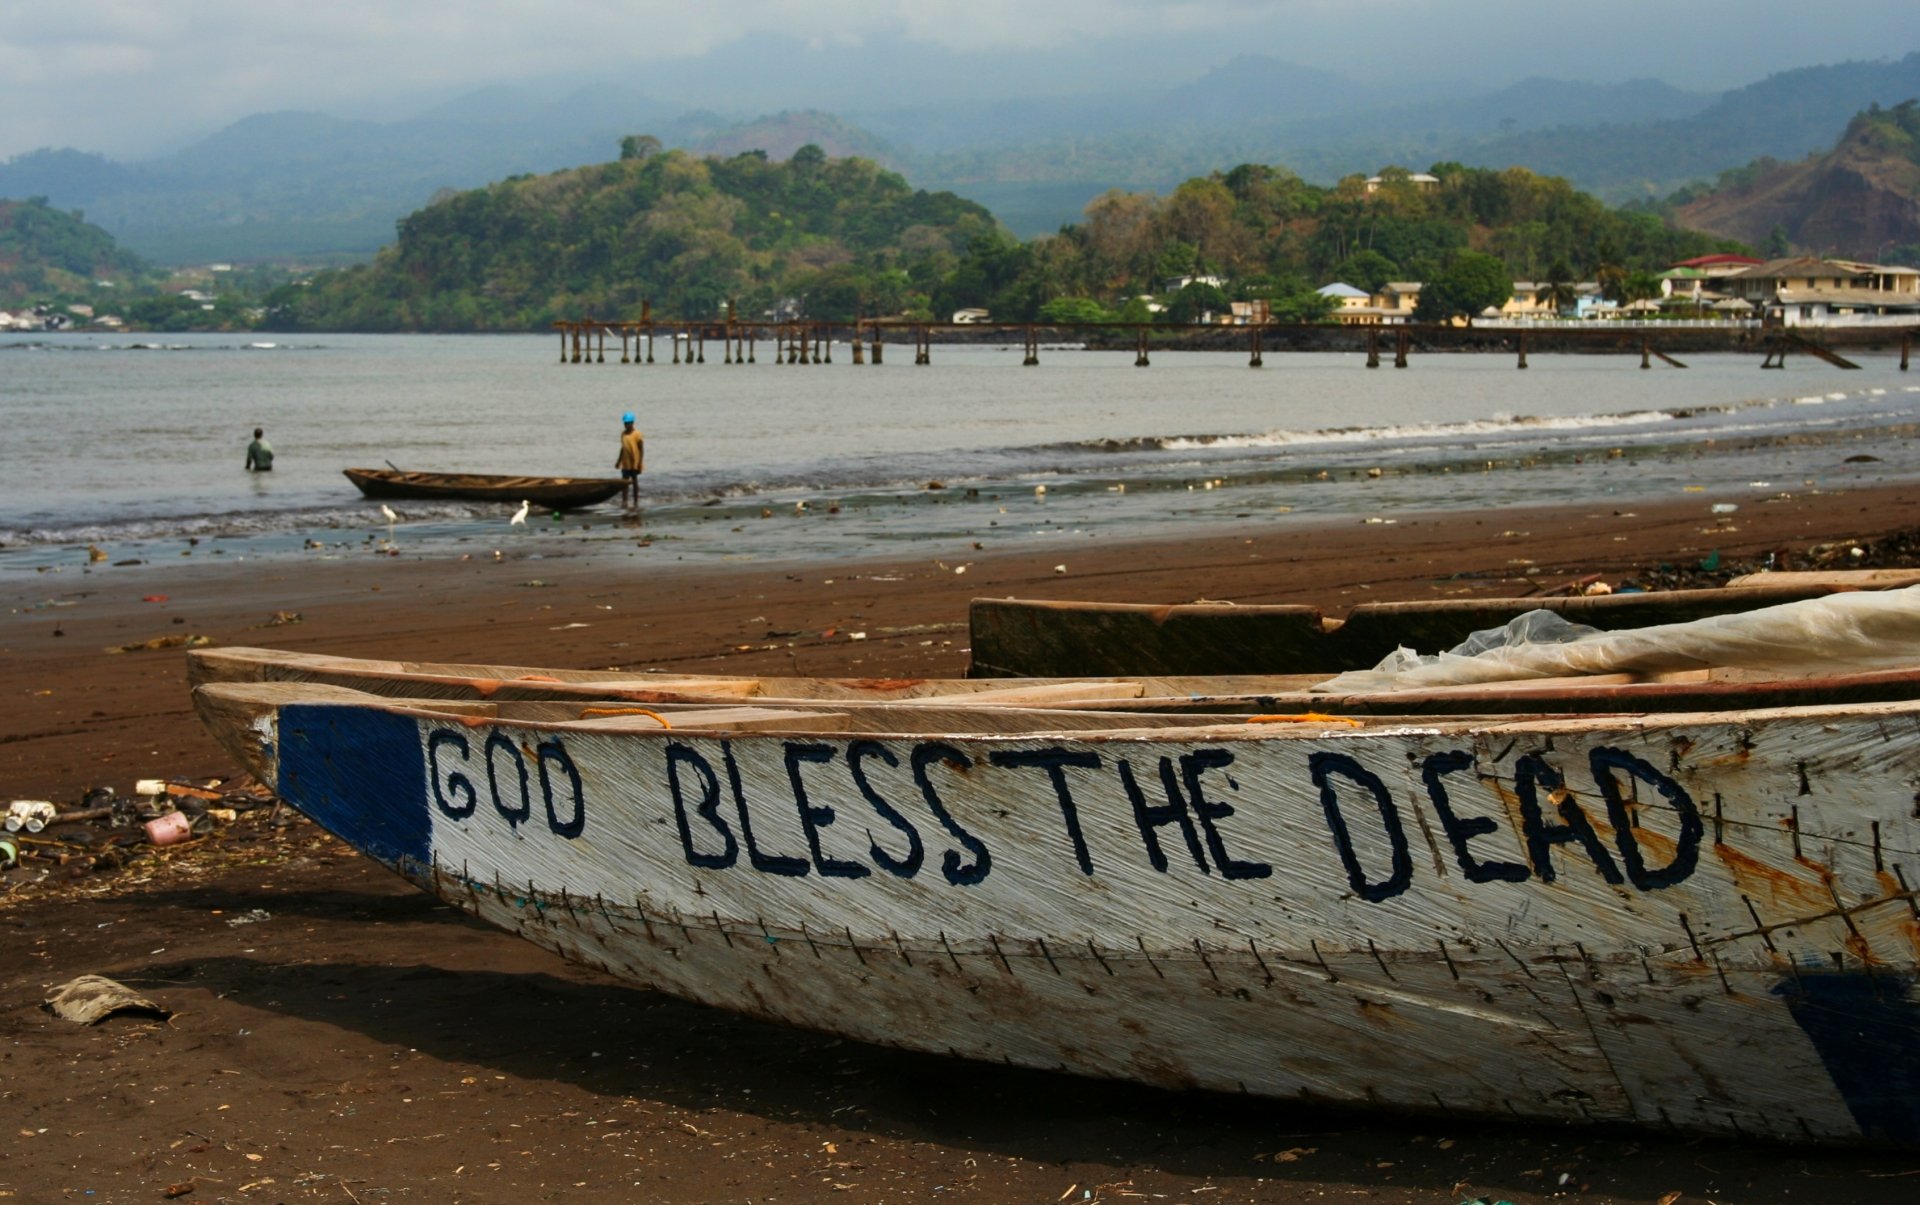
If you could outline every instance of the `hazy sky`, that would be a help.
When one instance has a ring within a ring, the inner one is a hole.
[[[1259,53],[1361,78],[1481,80],[1493,88],[1533,74],[1600,82],[1657,77],[1682,87],[1719,91],[1795,66],[1899,56],[1920,47],[1920,4],[1913,0],[1607,0],[1027,0],[731,0],[724,5],[638,0],[593,4],[549,0],[121,0],[0,0],[0,159],[42,146],[73,146],[132,161],[156,154],[250,114],[293,108],[388,119],[481,85],[617,80],[670,102],[737,112],[948,101],[969,95],[1124,88],[1129,80],[1181,83],[1240,53]]]

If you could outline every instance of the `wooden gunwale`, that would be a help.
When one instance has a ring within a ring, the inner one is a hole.
[[[889,703],[901,706],[958,705],[1182,713],[1322,712],[1343,715],[1407,715],[1565,713],[1594,714],[1657,711],[1711,711],[1920,698],[1920,666],[1792,678],[1723,670],[1654,675],[1650,681],[1627,675],[1542,679],[1490,684],[1351,694],[1316,694],[1305,689],[1327,675],[1054,679],[918,679],[876,684],[870,680],[677,676],[653,678],[609,672],[366,660],[245,648],[195,650],[189,654],[190,680],[195,685],[218,681],[320,682],[390,696],[536,700],[576,698],[655,704],[746,702],[769,707]]]

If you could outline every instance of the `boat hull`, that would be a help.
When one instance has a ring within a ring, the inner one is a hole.
[[[367,498],[494,502],[516,505],[525,500],[542,509],[578,509],[604,502],[620,492],[625,482],[617,478],[563,478],[473,474],[454,474],[346,468],[343,472]]]
[[[1801,1140],[1920,1141],[1920,996],[1915,995],[1920,707],[1902,704],[1624,720],[1542,720],[1266,733],[1239,726],[1005,736],[664,730],[638,714],[562,723],[519,722],[331,692],[301,703],[286,685],[212,685],[195,694],[211,726],[295,807],[440,898],[570,958],[636,983],[751,1015],[895,1046],[1157,1084],[1433,1111],[1656,1126]]]

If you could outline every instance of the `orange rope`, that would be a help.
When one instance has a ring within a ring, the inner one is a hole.
[[[1246,722],[1250,724],[1275,723],[1325,723],[1342,724],[1355,727],[1363,726],[1362,721],[1348,717],[1309,712],[1297,714],[1266,714],[1247,717]]]
[[[672,725],[666,718],[659,713],[645,708],[604,708],[590,707],[582,710],[579,718],[584,720],[590,718],[638,715],[649,717],[659,723],[662,728],[671,729]]]

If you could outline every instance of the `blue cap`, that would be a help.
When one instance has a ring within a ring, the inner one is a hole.
[[[625,423],[633,423],[635,420],[635,416],[633,412],[625,412],[622,417],[622,421]]]

